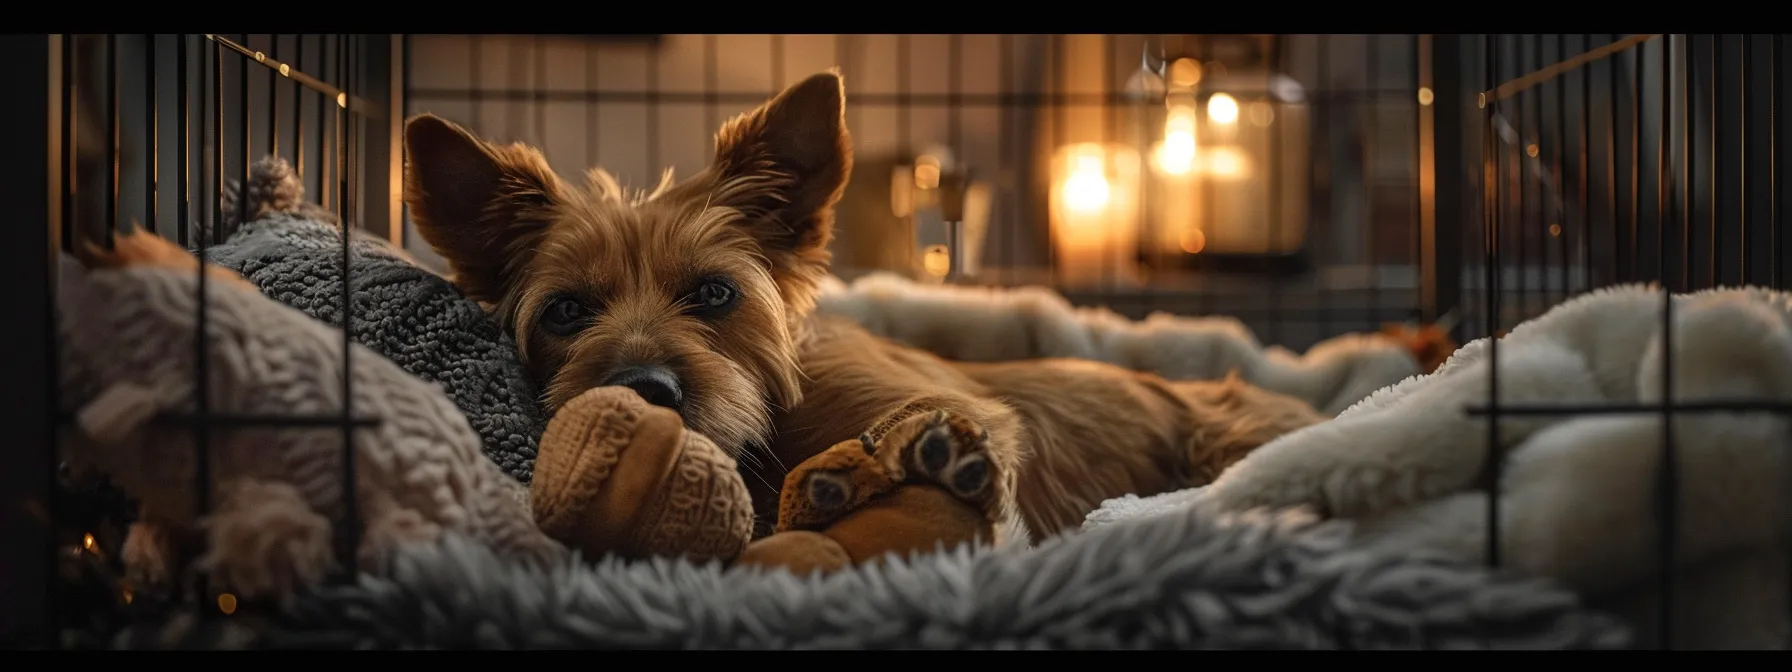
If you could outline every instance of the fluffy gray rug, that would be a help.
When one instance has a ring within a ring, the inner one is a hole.
[[[554,648],[663,649],[1612,649],[1627,646],[1631,633],[1616,621],[1582,608],[1575,597],[1539,581],[1501,577],[1439,557],[1373,555],[1346,547],[1347,528],[1331,523],[1313,525],[1290,518],[1219,521],[1187,515],[1167,515],[1111,524],[1025,550],[940,553],[910,561],[813,578],[664,560],[630,563],[612,560],[540,573],[505,564],[481,547],[454,537],[401,554],[386,578],[369,578],[290,599],[270,625],[255,632],[178,625],[155,633],[137,633],[119,643],[126,647],[543,649]]]

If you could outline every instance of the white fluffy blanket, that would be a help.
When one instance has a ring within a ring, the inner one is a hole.
[[[1300,356],[1278,346],[1264,347],[1240,321],[1229,317],[1183,317],[1157,312],[1138,322],[1104,309],[1073,306],[1061,296],[1045,287],[990,288],[919,284],[891,274],[879,273],[859,278],[849,285],[836,280],[824,284],[817,311],[851,319],[874,333],[954,360],[987,362],[1061,357],[1101,361],[1181,380],[1218,380],[1235,368],[1247,382],[1305,400],[1323,413],[1334,415],[1379,389],[1421,372],[1418,362],[1394,340],[1375,334],[1347,334],[1319,343]]]
[[[1484,466],[1489,437],[1487,419],[1466,413],[1489,398],[1488,341],[1482,338],[1465,346],[1438,371],[1381,390],[1327,422],[1284,436],[1239,462],[1208,487],[1143,500],[1131,497],[1111,501],[1088,517],[1088,528],[1131,515],[1192,507],[1213,512],[1300,506],[1358,523],[1358,544],[1389,550],[1424,548],[1484,560],[1488,527]],[[1645,640],[1657,634],[1660,573],[1657,470],[1662,461],[1660,413],[1580,415],[1502,415],[1497,449],[1504,452],[1498,532],[1503,567],[1552,578],[1632,620]],[[1705,648],[1784,648],[1790,636],[1787,541],[1792,535],[1792,436],[1787,418],[1769,412],[1685,412],[1670,418],[1678,467],[1671,606],[1673,646]],[[1655,404],[1663,401],[1662,293],[1628,285],[1575,298],[1512,330],[1498,345],[1498,396],[1502,405]],[[1671,325],[1673,399],[1682,405],[1746,400],[1784,403],[1792,399],[1792,295],[1747,287],[1674,296]]]

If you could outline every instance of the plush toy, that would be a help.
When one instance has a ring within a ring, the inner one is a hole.
[[[531,499],[537,521],[543,531],[587,555],[660,556],[730,560],[737,564],[787,568],[799,574],[832,570],[881,558],[890,553],[901,555],[994,538],[994,525],[982,512],[935,486],[908,481],[898,448],[914,440],[925,424],[900,425],[885,436],[842,443],[799,464],[786,478],[779,507],[777,533],[750,543],[753,519],[750,496],[733,460],[705,437],[685,429],[675,412],[649,404],[626,387],[595,388],[574,399],[553,416],[542,439]],[[806,478],[816,471],[829,471],[830,478]]]
[[[379,571],[396,544],[432,540],[447,530],[473,537],[506,556],[546,567],[568,554],[534,525],[516,493],[522,488],[481,454],[480,438],[440,391],[358,344],[345,353],[340,331],[269,299],[241,277],[217,266],[208,266],[205,369],[196,354],[198,263],[193,257],[162,238],[142,232],[119,237],[111,250],[90,252],[85,269],[65,257],[57,293],[61,405],[74,419],[74,427],[59,434],[62,452],[75,472],[105,472],[141,503],[141,518],[130,532],[121,554],[142,583],[166,585],[181,578],[189,564],[175,540],[195,530],[205,546],[198,563],[220,587],[246,598],[278,594],[320,580],[336,565],[333,534],[343,517],[343,429],[221,423],[209,432],[210,480],[197,481],[194,423],[181,417],[197,412],[195,371],[208,371],[209,412],[238,418],[333,417],[343,413],[343,364],[350,366],[353,413],[378,423],[353,429],[359,570]],[[197,509],[201,488],[213,493],[210,511]]]

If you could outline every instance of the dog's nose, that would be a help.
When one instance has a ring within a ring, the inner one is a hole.
[[[682,411],[682,392],[676,375],[669,369],[659,366],[637,366],[622,369],[614,373],[604,382],[603,386],[619,386],[626,387],[634,391],[648,403],[677,411]]]

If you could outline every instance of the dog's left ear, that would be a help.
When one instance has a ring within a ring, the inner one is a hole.
[[[738,208],[746,215],[749,231],[772,263],[774,275],[787,293],[786,299],[807,304],[818,281],[827,273],[827,247],[832,235],[833,208],[845,188],[852,166],[851,139],[845,126],[843,81],[835,69],[808,77],[761,106],[726,122],[718,132],[712,174],[713,203]]]

